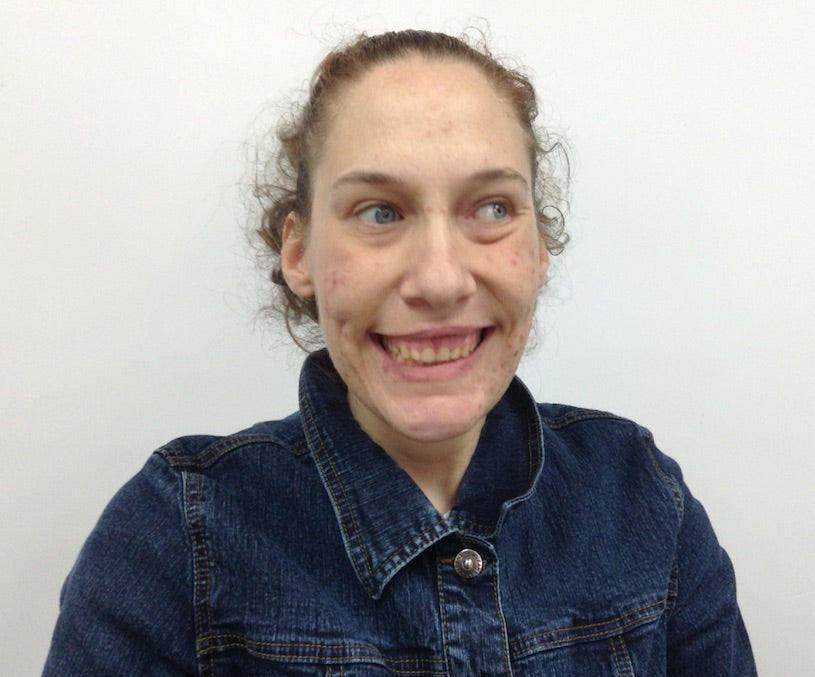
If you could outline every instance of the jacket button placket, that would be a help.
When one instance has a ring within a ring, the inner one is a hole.
[[[437,568],[441,622],[449,675],[510,675],[506,631],[498,593],[498,564],[493,549],[486,542],[461,548],[460,544],[453,552],[442,555],[437,559]]]

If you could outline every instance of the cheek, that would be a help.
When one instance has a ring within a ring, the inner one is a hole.
[[[344,275],[339,272],[333,272],[328,275],[325,281],[325,289],[331,293],[339,292],[345,287],[346,283]]]
[[[349,297],[354,295],[349,293],[349,282],[347,276],[341,272],[335,271],[323,275],[317,288],[317,297],[318,303],[323,311],[322,317],[326,318],[330,317],[335,319],[339,316],[345,316],[348,312]]]
[[[320,243],[322,246],[314,251],[314,255],[311,261],[312,267],[312,276],[315,281],[315,292],[321,313],[321,318],[326,319],[335,315],[348,305],[349,289],[353,284],[353,271],[350,258],[340,247],[329,243]]]
[[[347,277],[341,272],[335,270],[325,273],[319,277],[319,281],[316,287],[316,299],[319,311],[320,324],[326,336],[335,334],[337,326],[346,323],[350,315],[349,300]]]
[[[514,306],[516,314],[531,314],[536,302],[540,284],[541,274],[539,251],[535,245],[526,240],[514,243],[510,246],[488,251],[484,257],[482,270],[486,279],[502,291],[496,292],[504,296],[504,301]]]
[[[331,266],[320,274],[317,289],[317,300],[324,332],[336,333],[338,329],[349,332],[369,321],[371,313],[375,311],[379,304],[375,291],[381,287],[375,283],[375,279],[365,266],[354,265],[353,259],[334,260]]]
[[[517,251],[512,254],[509,259],[512,276],[520,294],[531,293],[535,299],[544,277],[545,271],[542,267],[539,246],[527,243],[518,247]]]
[[[520,359],[526,346],[529,332],[533,322],[541,285],[545,277],[545,268],[542,263],[538,243],[527,243],[519,248],[517,254],[512,256],[510,260],[516,262],[513,267],[514,283],[518,296],[518,328],[525,327],[513,336],[511,342],[511,352],[513,360]]]

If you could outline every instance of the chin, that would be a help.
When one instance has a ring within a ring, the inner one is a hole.
[[[431,401],[425,402],[408,416],[404,409],[390,418],[392,427],[404,436],[417,442],[436,443],[455,439],[473,432],[479,433],[490,407],[468,405],[452,402],[438,402],[438,398],[431,398]]]

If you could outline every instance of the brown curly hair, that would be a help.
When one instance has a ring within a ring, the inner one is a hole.
[[[490,53],[482,37],[477,43],[466,36],[459,38],[446,34],[420,30],[405,30],[369,36],[362,34],[348,44],[337,47],[322,60],[312,77],[307,100],[293,108],[290,115],[281,119],[276,131],[277,147],[260,167],[254,182],[254,195],[261,208],[261,223],[257,232],[261,239],[263,261],[272,269],[268,276],[277,287],[273,300],[264,310],[282,314],[288,332],[299,346],[305,348],[320,341],[315,298],[299,297],[288,287],[280,269],[280,256],[283,228],[287,216],[293,212],[298,215],[300,223],[308,224],[311,206],[311,170],[317,162],[331,116],[332,107],[346,84],[355,82],[377,65],[415,54],[430,58],[458,60],[473,65],[483,73],[512,107],[527,136],[534,180],[534,199],[538,226],[547,250],[552,254],[560,254],[568,240],[564,227],[569,174],[568,158],[562,143],[534,123],[538,113],[535,91],[530,79],[518,69],[505,65]]]

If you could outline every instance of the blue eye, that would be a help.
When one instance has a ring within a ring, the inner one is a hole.
[[[392,206],[387,204],[377,204],[364,209],[357,214],[361,220],[371,225],[386,225],[398,221],[400,216],[396,209]]]
[[[502,202],[489,202],[479,207],[475,213],[478,219],[498,221],[509,217],[509,210],[507,205]]]

